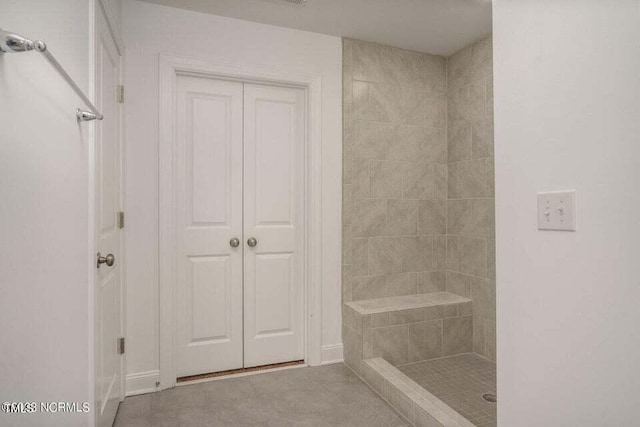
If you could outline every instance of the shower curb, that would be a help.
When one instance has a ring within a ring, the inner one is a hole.
[[[419,385],[395,367],[382,358],[374,358],[361,361],[361,377],[373,390],[386,400],[412,425],[418,427],[476,427],[472,423],[442,401]]]

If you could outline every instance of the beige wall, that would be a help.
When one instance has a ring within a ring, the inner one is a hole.
[[[447,220],[447,291],[472,298],[474,315],[474,352],[495,361],[495,288],[495,218],[493,144],[493,99],[492,46],[490,37],[462,49],[447,59],[447,85],[448,185]]]
[[[343,153],[344,158],[343,187],[344,210],[343,219],[343,299],[347,301],[436,291],[445,289],[446,197],[446,66],[444,58],[380,45],[345,39],[343,44],[344,128]]]

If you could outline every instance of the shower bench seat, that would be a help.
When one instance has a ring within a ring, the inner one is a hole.
[[[343,309],[344,336],[351,335],[353,339],[344,339],[344,343],[352,343],[345,351],[345,361],[357,370],[362,360],[381,357],[396,366],[457,354],[471,352],[473,338],[472,304],[471,299],[447,292],[431,293],[399,296],[346,302]]]
[[[471,299],[447,292],[439,292],[346,302],[343,307],[343,335],[345,363],[403,415],[414,426],[472,427],[471,423],[399,371],[396,367],[457,354],[472,352],[473,340],[473,308]]]
[[[368,315],[410,310],[432,308],[437,311],[439,307],[443,309],[448,306],[451,309],[456,308],[460,305],[470,305],[471,299],[448,292],[430,293],[409,295],[354,301],[345,304],[361,315]]]

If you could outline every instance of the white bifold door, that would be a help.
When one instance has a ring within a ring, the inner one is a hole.
[[[252,84],[200,77],[179,75],[177,81],[174,163],[175,285],[175,348],[176,371],[178,377],[298,360],[304,357],[303,315],[304,251],[303,196],[304,172],[305,94],[302,89]]]

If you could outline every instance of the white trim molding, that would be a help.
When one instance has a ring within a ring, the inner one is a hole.
[[[111,5],[109,1],[103,0],[98,0],[97,2],[101,8],[105,17],[110,32],[112,36],[117,48],[120,55],[123,55],[124,44],[120,33],[118,30],[118,23],[122,17],[117,16]]]
[[[301,75],[275,70],[258,69],[252,66],[233,64],[211,63],[199,60],[163,55],[159,56],[159,91],[160,97],[159,120],[159,277],[160,341],[160,389],[172,388],[176,383],[174,356],[174,331],[175,271],[173,251],[174,243],[173,211],[174,207],[173,151],[175,134],[175,105],[176,79],[177,75],[191,75],[253,83],[273,84],[305,89],[307,102],[307,129],[305,153],[305,237],[306,245],[305,268],[305,361],[310,366],[320,365],[324,360],[321,346],[322,332],[322,185],[322,151],[321,118],[322,96],[321,77],[317,75]]]
[[[321,353],[322,351],[321,364],[324,365],[344,362],[343,361],[343,344],[337,344],[331,345],[322,346]]]
[[[126,397],[158,391],[158,387],[156,385],[160,379],[160,371],[158,370],[135,373],[126,375]]]

